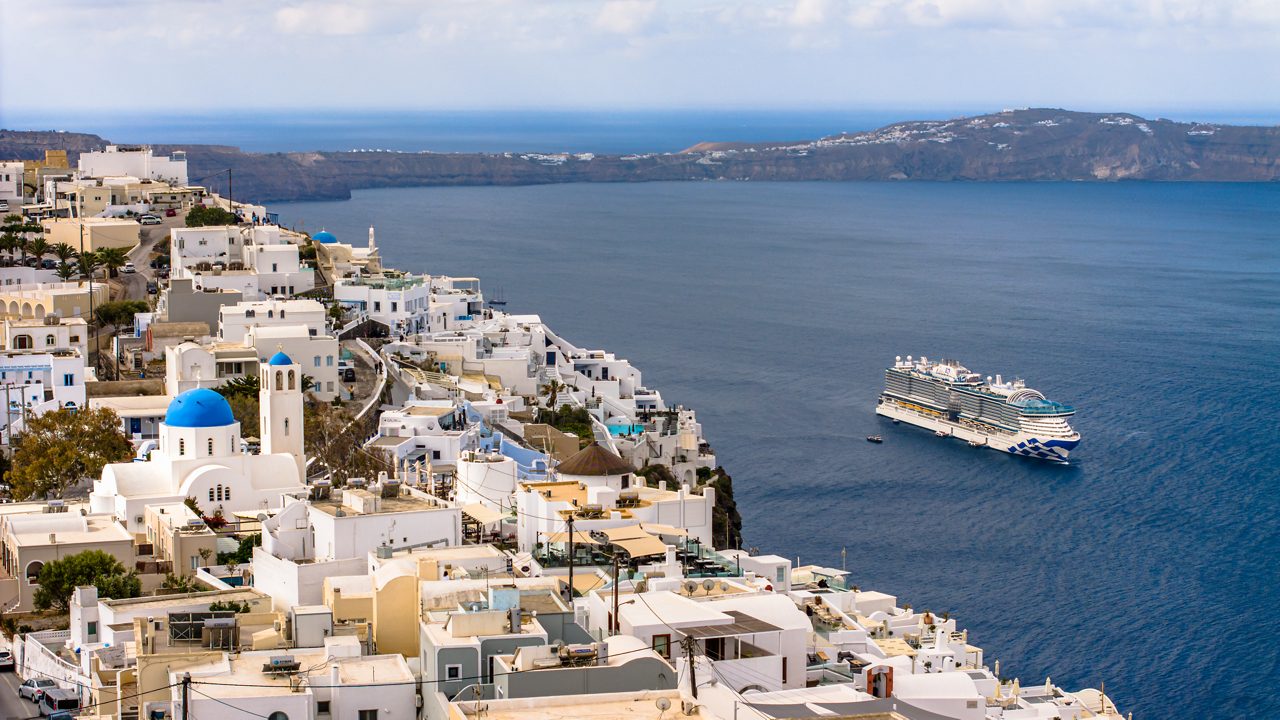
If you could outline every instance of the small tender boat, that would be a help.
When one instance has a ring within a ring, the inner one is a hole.
[[[935,435],[939,437],[947,437],[948,435],[949,434],[945,432],[940,430],[935,432]]]
[[[875,443],[883,443],[883,438],[879,435],[871,435],[866,438],[868,442]]]
[[[968,444],[971,447],[977,448],[978,447],[982,447],[983,445],[984,444],[976,441],[969,441]]]

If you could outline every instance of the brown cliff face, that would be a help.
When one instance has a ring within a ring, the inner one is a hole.
[[[232,168],[235,199],[257,201],[346,198],[352,189],[399,186],[514,185],[578,182],[627,182],[722,179],[780,181],[796,180],[1073,181],[1155,180],[1164,181],[1275,181],[1280,179],[1280,128],[1183,123],[1119,114],[1083,113],[1052,109],[1031,109],[949,120],[901,122],[877,130],[800,142],[702,143],[679,153],[630,155],[350,152],[252,154],[221,146],[157,146],[156,150],[186,149],[192,181]],[[96,136],[61,133],[14,133],[0,130],[0,157],[36,157],[44,147],[64,147],[75,152],[106,143]],[[225,191],[225,173],[207,184]]]

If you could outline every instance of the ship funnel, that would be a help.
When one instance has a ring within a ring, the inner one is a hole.
[[[907,362],[910,363],[912,362],[912,357],[913,356],[909,355],[907,357]]]
[[[992,377],[990,376],[986,376],[986,382],[989,386],[990,385],[992,381]]]
[[[996,383],[997,385],[1001,385],[1003,384],[1002,375],[998,374],[996,376]]]
[[[899,356],[895,356],[895,363],[900,363],[902,359],[900,355]]]

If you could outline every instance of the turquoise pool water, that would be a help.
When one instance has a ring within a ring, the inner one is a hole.
[[[632,425],[607,425],[610,434],[614,436],[621,436],[631,434],[641,434],[644,430],[644,425],[640,424]]]

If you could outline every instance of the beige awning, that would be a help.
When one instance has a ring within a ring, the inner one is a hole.
[[[482,525],[488,525],[500,522],[505,517],[502,513],[487,506],[481,503],[474,503],[465,505],[461,508],[462,512],[474,519]]]
[[[557,532],[549,535],[545,538],[544,542],[548,544],[554,544],[559,543],[566,544],[570,541],[568,532]],[[587,534],[581,531],[575,531],[573,541],[576,544],[582,544],[599,545],[600,543],[592,538]]]
[[[573,580],[573,589],[580,597],[595,589],[607,584],[607,579],[598,575],[592,574],[576,574]],[[564,585],[568,584],[567,578],[563,577],[559,577],[559,582]]]
[[[609,538],[610,542],[634,538],[653,537],[643,530],[640,525],[629,525],[625,526],[605,529],[601,531]]]
[[[620,547],[633,558],[666,553],[667,545],[657,538],[650,535],[645,536],[611,541],[613,545]]]
[[[686,530],[665,524],[649,523],[643,523],[639,526],[644,530],[652,534],[663,535],[670,535],[683,537],[687,537],[690,533]]]

